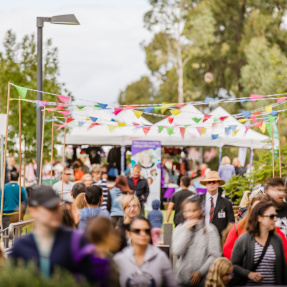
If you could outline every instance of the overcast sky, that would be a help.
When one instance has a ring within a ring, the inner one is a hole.
[[[12,29],[16,34],[19,40],[26,34],[36,33],[36,16],[49,16],[65,14],[75,14],[81,25],[77,26],[53,25],[45,22],[44,31],[44,40],[52,37],[54,46],[58,47],[59,51],[60,73],[60,80],[66,83],[67,88],[71,91],[76,98],[91,99],[105,103],[116,103],[119,92],[124,89],[126,85],[136,80],[141,76],[149,73],[145,63],[145,56],[140,44],[143,40],[147,41],[151,38],[151,34],[143,28],[143,15],[149,9],[148,0],[45,0],[9,0],[0,0],[0,35],[1,51],[3,39],[7,30]]]

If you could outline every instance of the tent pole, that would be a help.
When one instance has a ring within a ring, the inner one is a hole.
[[[219,150],[219,166],[221,164],[222,154],[222,147],[220,147]]]

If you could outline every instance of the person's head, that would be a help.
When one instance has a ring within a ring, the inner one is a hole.
[[[270,198],[273,202],[276,208],[280,209],[280,208],[284,207],[286,203],[285,202],[284,200],[286,199],[286,190],[285,183],[283,179],[279,177],[272,177],[274,178],[270,178],[265,189],[265,192]]]
[[[152,206],[153,210],[159,210],[160,208],[161,203],[160,200],[156,199],[152,201]]]
[[[72,174],[70,168],[66,168],[68,167],[64,168],[62,178],[63,182],[68,183],[70,180]]]
[[[92,177],[94,181],[99,181],[101,178],[101,168],[99,167],[94,167],[92,170]]]
[[[71,197],[72,195],[73,199],[76,199],[79,194],[87,192],[86,191],[86,186],[83,182],[79,182],[74,184],[71,192]]]
[[[103,198],[102,192],[102,188],[99,186],[94,186],[96,185],[88,187],[87,186],[87,190],[85,194],[85,198],[88,205],[96,206],[100,206],[102,202]]]
[[[105,164],[101,166],[101,171],[102,173],[106,173],[107,171],[107,164],[106,166]]]
[[[19,176],[18,172],[14,171],[10,173],[10,177],[11,181],[18,181]]]
[[[70,228],[76,228],[76,224],[74,216],[72,209],[72,203],[65,202],[67,203],[63,203],[60,207],[62,214],[62,224],[67,227]]]
[[[226,258],[224,257],[220,257],[222,258],[217,258],[212,264],[207,275],[206,282],[206,287],[225,287],[230,281],[232,277],[233,267],[232,263]]]
[[[241,167],[241,162],[240,164],[239,157],[238,159],[237,157],[233,159],[232,164],[234,167]]]
[[[152,177],[147,177],[147,179],[146,179],[149,186],[153,183],[153,181]]]
[[[202,212],[200,198],[198,195],[194,195],[196,196],[192,196],[184,200],[182,204],[182,210],[183,216],[185,220],[194,220],[199,219],[203,216]]]
[[[129,187],[128,182],[126,177],[122,175],[120,175],[116,178],[115,183],[115,185],[114,186],[120,189],[122,193],[126,194],[128,193],[132,193],[132,191]]]
[[[219,186],[225,184],[225,180],[224,182],[219,176],[218,172],[214,171],[209,171],[207,174],[205,179],[199,182],[201,183],[201,184],[206,186],[207,190],[211,195],[215,195],[218,191]]]
[[[107,251],[114,252],[118,251],[118,250],[120,246],[121,239],[117,231],[118,230],[113,229],[110,219],[104,216],[97,216],[92,219],[89,224],[86,231],[89,242],[95,245],[97,250],[99,250],[101,254],[99,254],[104,256],[107,255]]]
[[[221,161],[221,165],[229,165],[231,162],[230,158],[228,156],[224,156]]]
[[[122,208],[124,212],[125,217],[132,218],[133,218],[139,215],[140,211],[140,203],[136,195],[134,194],[128,194],[122,196]]]
[[[75,200],[74,203],[77,209],[82,209],[86,207],[87,207],[87,203],[85,199],[85,193],[82,193],[78,194],[78,195]]]
[[[133,167],[132,172],[132,177],[137,178],[139,178],[140,177],[141,167],[139,164],[135,164]]]
[[[180,180],[180,187],[183,189],[188,189],[188,188],[190,185],[190,181],[191,181],[190,177],[186,176],[182,176]]]
[[[134,218],[133,219],[130,224],[130,230],[128,233],[128,235],[132,242],[133,246],[139,246],[144,247],[148,245],[151,241],[151,233],[150,235],[151,227],[149,222],[145,217],[139,216]]]
[[[73,166],[74,171],[76,171],[80,170],[80,164],[78,162],[74,162],[72,168]]]
[[[162,156],[161,161],[161,165],[164,166],[165,166],[165,165],[167,161],[168,160],[166,156]]]
[[[261,230],[265,230],[269,232],[274,231],[275,227],[275,223],[277,219],[276,211],[274,205],[270,202],[259,202],[258,204],[253,207],[250,215],[246,229],[251,235],[255,237],[260,235]]]
[[[89,174],[84,174],[81,179],[81,181],[86,187],[90,187],[92,185],[93,181],[93,179],[91,175]]]
[[[46,227],[47,229],[56,230],[61,224],[61,218],[62,220],[61,211],[59,205],[60,200],[58,196],[53,189],[49,186],[37,186],[32,188],[30,194],[30,205],[29,210],[30,216],[36,220],[35,224],[37,224]]]

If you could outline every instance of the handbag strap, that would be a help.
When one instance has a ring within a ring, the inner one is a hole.
[[[237,223],[236,222],[235,226],[237,238],[239,237],[239,235]]]
[[[253,265],[252,271],[255,271],[261,262],[266,252],[270,242],[271,238],[270,234],[269,234],[265,245],[258,261],[255,263]]]

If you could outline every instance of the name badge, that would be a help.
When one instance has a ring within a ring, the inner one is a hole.
[[[218,212],[218,218],[226,218],[226,215],[225,211],[221,210],[222,211]]]

